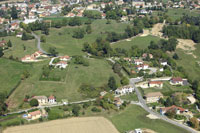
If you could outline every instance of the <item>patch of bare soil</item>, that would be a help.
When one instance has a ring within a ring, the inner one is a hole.
[[[156,132],[150,129],[142,129],[143,133],[156,133]]]
[[[151,119],[158,119],[158,117],[154,115],[150,114],[145,117],[147,117]]]
[[[165,21],[164,23],[159,23],[154,25],[152,29],[151,34],[155,36],[162,37],[163,33],[161,32],[163,28],[164,24],[165,26]]]
[[[192,51],[196,49],[195,46],[196,45],[193,40],[187,39],[176,39],[178,40],[178,44],[176,48],[178,48],[182,49],[186,51]]]
[[[150,33],[151,32],[147,29],[145,30],[143,30],[143,32],[140,36],[144,37],[149,35]]]
[[[51,121],[38,124],[26,125],[22,126],[10,127],[3,131],[3,133],[118,133],[117,129],[116,129],[110,121],[103,117],[83,117],[81,118],[73,118],[58,120]]]

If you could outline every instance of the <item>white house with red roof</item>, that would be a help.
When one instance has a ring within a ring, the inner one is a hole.
[[[7,42],[5,40],[1,40],[3,41],[0,41],[0,48],[1,46],[4,50],[4,48]]]
[[[127,85],[129,86],[124,86],[116,89],[115,92],[116,95],[125,95],[133,92],[134,91],[134,87]]]
[[[19,29],[19,24],[17,23],[12,23],[10,29],[11,30],[15,30]]]
[[[56,103],[56,99],[55,96],[52,95],[48,97],[48,102],[51,104],[55,104]]]
[[[148,64],[140,64],[142,65],[138,65],[136,66],[137,70],[140,70],[138,71],[142,70],[146,70],[150,67],[149,66]]]
[[[66,68],[68,66],[67,62],[63,61],[59,61],[59,62],[55,64],[55,67],[60,68]]]
[[[148,85],[150,86],[148,87],[152,87],[150,88],[155,87],[162,88],[163,86],[163,82],[159,81],[149,81]]]
[[[139,65],[143,64],[143,61],[140,59],[134,59],[134,64]]]
[[[183,79],[180,77],[173,77],[175,78],[171,78],[170,83],[172,85],[188,85],[188,83],[187,79]]]
[[[59,59],[62,61],[69,61],[71,59],[70,56],[66,56],[68,55],[64,56],[60,56]]]
[[[34,57],[30,55],[25,55],[22,59],[21,57],[21,61],[24,62],[30,62],[35,61],[35,57]]]
[[[168,112],[171,111],[175,111],[176,114],[181,114],[185,112],[186,110],[183,108],[173,105],[172,106],[163,108],[160,109],[160,113],[163,115]]]

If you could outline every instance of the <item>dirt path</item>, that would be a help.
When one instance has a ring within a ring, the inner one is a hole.
[[[110,121],[103,117],[84,117],[80,118],[73,118],[58,120],[51,121],[38,124],[27,125],[23,126],[19,126],[7,128],[3,133],[45,133],[43,132],[48,133],[118,133],[117,129],[114,126]]]

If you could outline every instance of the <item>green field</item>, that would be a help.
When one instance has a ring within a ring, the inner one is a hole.
[[[35,44],[35,39],[26,41],[22,41],[21,38],[18,38],[14,36],[10,36],[8,37],[4,37],[3,36],[4,40],[8,41],[10,39],[12,43],[12,47],[7,50],[4,51],[4,55],[5,57],[9,57],[11,54],[14,58],[18,57],[16,58],[20,59],[26,55],[34,53],[36,50],[37,52],[36,42]],[[0,40],[2,39],[1,37]],[[25,46],[25,51],[24,49]]]
[[[127,50],[132,48],[131,47],[135,45],[139,47],[139,48],[143,48],[143,49],[148,47],[149,46],[151,41],[155,41],[156,42],[160,40],[158,37],[153,36],[149,35],[150,36],[140,37],[136,37],[134,38],[130,41],[126,41],[126,40],[115,43],[111,45],[113,48],[123,48]]]
[[[148,114],[145,110],[140,107],[136,105],[132,105],[128,107],[122,112],[118,112],[120,113],[115,114],[108,118],[111,120],[111,121],[120,132],[123,133],[126,131],[135,130],[133,129],[140,128],[144,128],[151,129],[157,132],[162,133],[184,133],[188,132],[186,131],[185,130],[170,124],[161,120],[155,120],[147,118],[146,115],[148,115]]]
[[[48,96],[52,94],[56,96],[58,101],[62,99],[67,99],[70,101],[75,101],[84,99],[84,98],[78,91],[79,87],[84,83],[90,84],[99,87],[104,85],[107,84],[109,77],[112,76],[116,77],[116,79],[119,83],[119,77],[112,70],[111,64],[110,66],[107,61],[100,59],[89,59],[89,64],[91,64],[87,67],[81,65],[77,65],[72,63],[66,68],[66,76],[64,81],[40,81],[39,79],[42,72],[42,66],[48,64],[48,61],[40,62],[41,63],[36,63],[32,66],[31,73],[31,77],[22,83],[11,96],[9,99],[11,102],[11,107],[15,107],[22,103],[25,96],[26,95],[32,96],[33,95],[44,95]]]
[[[192,90],[189,86],[173,86],[168,83],[170,82],[164,82],[163,87],[162,89],[158,88],[144,88],[146,89],[142,88],[144,89],[140,88],[140,89],[143,95],[144,95],[151,92],[160,92],[164,94],[165,95],[169,95],[175,92],[183,92],[187,93],[190,92],[191,94]]]
[[[31,67],[31,65],[25,65],[19,62],[14,61],[3,58],[0,58],[0,74],[1,72],[0,81],[1,85],[0,86],[0,92],[6,92],[6,94],[9,94],[12,89],[18,84],[19,81],[20,83],[22,73],[26,70],[30,69]]]
[[[193,10],[185,9],[179,8],[181,9],[168,9],[167,15],[173,20],[171,21],[175,21],[176,19],[180,19],[185,13],[185,15],[194,16],[199,16],[199,12],[200,13],[198,10]]]
[[[195,59],[194,56],[190,54],[186,54],[188,53],[180,49],[177,49],[176,52],[178,55],[180,59],[178,60],[176,60],[178,66],[182,66],[185,70],[187,75],[188,75],[190,79],[195,80],[200,80],[200,65],[198,63],[200,60],[200,56],[199,49],[200,51],[200,46],[198,43],[196,46],[196,50],[189,53],[193,53],[196,57]]]
[[[97,37],[101,37],[105,38],[106,37],[106,33],[104,32],[111,32],[113,31],[119,33],[123,33],[128,24],[120,23],[115,22],[117,21],[111,21],[111,24],[106,24],[107,21],[105,20],[94,20],[92,24],[92,33],[90,34],[86,34],[83,39],[78,39],[72,38],[73,33],[78,27],[65,27],[58,29],[54,28],[50,29],[50,35],[47,36],[46,41],[47,39],[46,43],[42,43],[42,47],[47,51],[48,51],[49,47],[56,47],[59,53],[63,54],[72,55],[81,55],[85,54],[82,51],[82,44],[85,42],[93,43],[97,38]],[[79,27],[81,28],[87,27],[84,25],[82,26]],[[38,32],[39,34],[41,33],[39,32]]]

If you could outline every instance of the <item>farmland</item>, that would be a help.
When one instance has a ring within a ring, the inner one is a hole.
[[[111,122],[106,119],[102,117],[85,117],[81,118],[72,118],[68,119],[58,120],[47,122],[40,124],[29,125],[16,127],[12,127],[5,130],[4,133],[9,133],[13,132],[18,133],[36,133],[34,132],[41,133],[45,132],[52,133],[56,132],[63,133],[79,133],[77,132],[86,133],[108,133],[118,133],[118,132]]]

